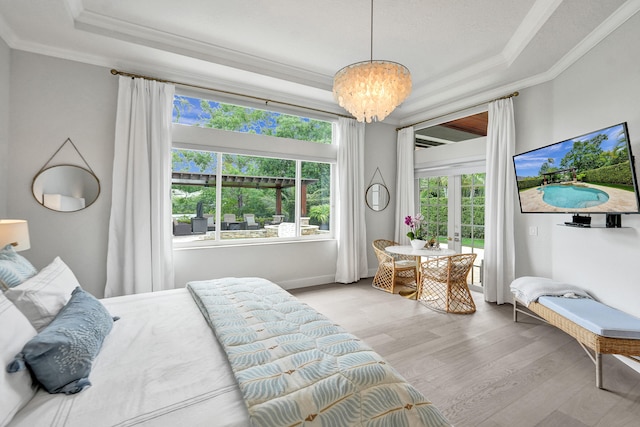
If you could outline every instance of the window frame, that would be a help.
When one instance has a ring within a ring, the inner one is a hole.
[[[233,154],[275,158],[296,161],[296,206],[295,211],[296,237],[251,238],[223,240],[219,238],[220,228],[220,209],[222,186],[217,186],[216,193],[216,239],[182,242],[173,240],[173,248],[187,248],[221,246],[237,246],[251,244],[271,244],[289,242],[300,242],[336,239],[336,211],[335,204],[336,188],[337,145],[335,144],[336,122],[332,119],[332,144],[327,144],[270,136],[185,125],[172,123],[172,148],[215,152],[219,158],[224,154]],[[316,236],[300,235],[300,203],[301,193],[300,177],[301,162],[313,162],[326,163],[330,165],[330,207],[331,211],[329,234]],[[219,168],[216,175],[219,183],[221,173]]]

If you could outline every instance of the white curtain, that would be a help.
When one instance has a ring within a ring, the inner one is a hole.
[[[115,137],[112,196],[107,257],[107,280],[105,290],[105,297],[155,291],[174,288],[170,195],[171,175],[171,119],[175,86],[142,79],[133,79],[121,76],[119,82]]]
[[[350,283],[355,282],[368,275],[367,254],[367,247],[364,200],[365,189],[364,182],[364,124],[357,122],[353,119],[339,118],[337,129],[338,157],[337,167],[338,195],[338,251],[335,281],[339,283]]]
[[[487,142],[486,177],[485,188],[486,193],[485,206],[485,232],[484,277],[483,283],[485,300],[502,304],[506,301],[511,301],[509,286],[515,275],[514,209],[515,197],[515,180],[512,157],[514,153],[515,141],[515,129],[512,98],[494,101],[489,104],[489,114]]]
[[[409,244],[409,239],[406,235],[409,230],[404,223],[404,217],[409,216],[416,216],[414,185],[415,181],[414,170],[414,155],[415,147],[413,126],[399,130],[397,137],[397,158],[396,191],[395,229],[394,240],[401,244]]]

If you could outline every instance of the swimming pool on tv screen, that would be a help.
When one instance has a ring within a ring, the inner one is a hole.
[[[548,185],[539,188],[543,193],[543,201],[550,205],[561,208],[587,208],[597,206],[606,202],[609,200],[609,195],[605,192],[599,189],[569,185]]]

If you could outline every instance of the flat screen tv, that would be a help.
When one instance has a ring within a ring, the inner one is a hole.
[[[640,207],[635,169],[626,121],[625,122],[513,156],[521,213],[559,213],[590,214],[601,213],[615,215],[640,212]]]

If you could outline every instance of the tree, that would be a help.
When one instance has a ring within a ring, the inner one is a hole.
[[[601,155],[603,151],[601,147],[602,141],[606,140],[607,136],[603,134],[600,134],[587,141],[575,141],[572,148],[562,159],[559,166],[563,169],[575,168],[577,173],[583,172],[589,170],[596,169],[604,165]]]
[[[556,170],[558,169],[552,166],[551,166],[554,162],[554,158],[548,158],[541,166],[539,172],[540,177],[546,173],[548,173]]]

